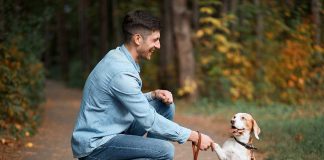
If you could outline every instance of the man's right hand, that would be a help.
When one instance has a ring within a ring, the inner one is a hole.
[[[213,152],[214,150],[214,142],[210,137],[206,135],[201,133],[201,141],[200,150],[205,150],[205,151],[209,149],[210,148],[211,148]],[[193,142],[197,145],[199,137],[198,132],[194,131],[192,131],[188,140]]]
[[[162,100],[165,104],[169,104],[173,103],[173,97],[171,92],[166,90],[162,90],[156,89],[158,90],[152,91],[152,97],[155,98]]]

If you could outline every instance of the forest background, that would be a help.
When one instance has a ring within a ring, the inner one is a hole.
[[[64,82],[67,86],[82,88],[88,75],[91,70],[109,50],[121,45],[122,41],[121,23],[124,15],[128,12],[137,9],[146,10],[157,16],[161,17],[163,28],[161,32],[161,50],[153,56],[152,60],[141,64],[141,73],[144,91],[160,88],[170,90],[177,99],[190,102],[188,106],[199,112],[207,108],[208,112],[217,110],[220,104],[234,105],[239,104],[249,104],[251,110],[259,110],[276,111],[280,114],[286,112],[282,108],[307,110],[313,115],[310,123],[316,125],[318,121],[323,120],[323,110],[319,109],[323,104],[324,90],[324,59],[323,0],[195,0],[101,0],[97,1],[83,0],[59,0],[55,1],[45,0],[26,1],[22,0],[0,0],[0,137],[11,137],[20,138],[34,134],[41,119],[41,110],[39,106],[45,99],[43,92],[46,79],[52,79]],[[316,150],[322,150],[324,145],[320,145]]]

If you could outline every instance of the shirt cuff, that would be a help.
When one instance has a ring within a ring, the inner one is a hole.
[[[189,138],[192,131],[190,129],[183,127],[182,128],[182,132],[181,130],[182,134],[181,134],[179,139],[181,139],[177,142],[180,144],[182,144],[188,141]]]
[[[148,101],[151,101],[155,99],[152,97],[152,92],[146,92],[148,93],[144,93],[144,95]]]

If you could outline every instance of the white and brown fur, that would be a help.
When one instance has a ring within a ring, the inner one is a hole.
[[[232,137],[225,141],[222,147],[221,148],[218,144],[214,143],[214,148],[220,160],[255,160],[255,158],[253,154],[253,150],[248,149],[242,145],[235,141],[234,137],[239,141],[244,143],[247,144],[252,144],[252,138],[251,133],[253,132],[256,139],[259,139],[259,135],[261,131],[257,124],[257,123],[250,114],[244,113],[236,113],[231,120],[232,133]]]

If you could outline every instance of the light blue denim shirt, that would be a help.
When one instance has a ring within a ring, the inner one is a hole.
[[[79,114],[72,135],[71,144],[74,157],[78,158],[86,156],[91,153],[94,149],[110,140],[113,137],[128,129],[129,127],[135,119],[141,124],[146,131],[160,135],[166,138],[183,144],[189,138],[191,130],[181,126],[165,118],[157,113],[154,108],[148,102],[152,100],[151,93],[143,94],[141,90],[142,82],[139,74],[140,68],[124,45],[122,46],[110,51],[96,66],[90,74],[84,86],[83,95]]]

